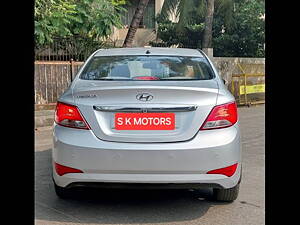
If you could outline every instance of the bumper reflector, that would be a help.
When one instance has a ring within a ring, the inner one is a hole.
[[[63,176],[64,174],[71,173],[82,173],[84,172],[78,169],[73,168],[61,165],[57,163],[54,163],[55,168],[56,172],[59,176]]]
[[[235,164],[224,168],[222,168],[214,170],[208,171],[207,174],[222,174],[227,176],[230,177],[234,174],[237,168],[238,163]]]

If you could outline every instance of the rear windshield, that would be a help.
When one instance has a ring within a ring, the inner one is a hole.
[[[201,57],[166,56],[102,56],[100,57],[94,57],[86,66],[80,76],[81,79],[90,80],[204,80],[211,79],[214,77],[212,69],[205,58]]]

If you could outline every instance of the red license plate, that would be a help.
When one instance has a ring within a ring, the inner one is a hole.
[[[115,129],[118,130],[174,130],[175,128],[175,114],[173,113],[116,113],[115,116]]]

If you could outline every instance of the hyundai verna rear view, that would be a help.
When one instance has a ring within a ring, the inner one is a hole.
[[[181,188],[212,188],[214,200],[231,201],[237,199],[241,177],[241,157],[239,124],[235,99],[227,89],[210,60],[200,50],[192,49],[160,48],[118,48],[116,49],[101,49],[92,54],[79,71],[71,85],[59,99],[56,108],[53,136],[54,147],[52,152],[54,185],[58,197],[66,197],[74,187],[126,187]]]

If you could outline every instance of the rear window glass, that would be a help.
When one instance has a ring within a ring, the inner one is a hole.
[[[80,76],[81,79],[92,80],[204,80],[211,79],[214,77],[212,69],[205,58],[201,57],[166,56],[102,56],[100,57],[94,57],[86,66]]]

